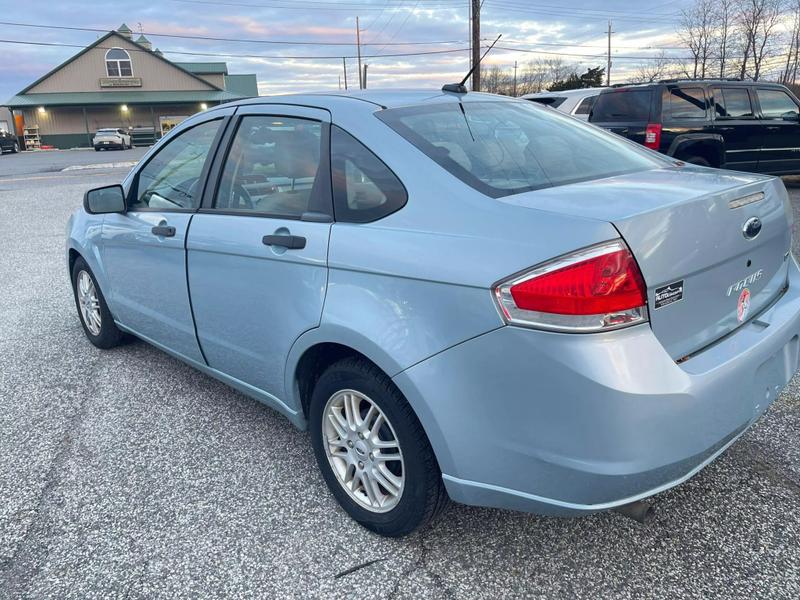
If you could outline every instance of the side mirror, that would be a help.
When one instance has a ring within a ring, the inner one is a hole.
[[[121,213],[126,212],[126,206],[124,190],[120,184],[113,185],[92,189],[86,192],[84,198],[84,208],[88,214],[98,214]]]
[[[796,122],[800,121],[800,115],[796,112],[790,111],[783,114],[782,117],[784,121],[789,121]]]

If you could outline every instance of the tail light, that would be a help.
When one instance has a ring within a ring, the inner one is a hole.
[[[626,245],[620,239],[597,245],[560,257],[498,284],[494,290],[496,301],[506,321],[510,324],[561,331],[586,332],[610,330],[647,321],[646,287],[637,263]]]
[[[645,136],[645,140],[644,145],[648,148],[658,150],[660,146],[662,129],[662,124],[651,124],[646,125]]]

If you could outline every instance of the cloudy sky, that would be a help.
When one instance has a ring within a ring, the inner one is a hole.
[[[469,0],[191,0],[136,0],[100,2],[96,0],[0,0],[0,101],[5,100],[100,36],[98,32],[51,28],[55,26],[108,30],[125,22],[132,30],[143,31],[168,58],[179,61],[226,60],[232,73],[256,73],[261,94],[278,94],[302,90],[337,89],[342,71],[342,56],[347,56],[349,83],[356,77],[355,18],[359,16],[370,87],[434,87],[460,78],[468,69]],[[621,80],[644,61],[641,57],[657,55],[663,47],[668,55],[681,56],[674,30],[682,9],[692,0],[624,0],[584,1],[484,0],[482,11],[482,37],[492,39],[502,33],[501,42],[485,61],[506,68],[535,59],[557,56],[582,68],[605,65],[607,21],[614,20],[612,82]],[[206,40],[170,36],[223,37],[229,40]],[[19,24],[48,26],[35,28]]]

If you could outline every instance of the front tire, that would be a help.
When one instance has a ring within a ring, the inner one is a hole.
[[[393,537],[406,535],[428,524],[446,505],[448,500],[437,461],[423,428],[409,404],[388,376],[364,359],[346,358],[332,365],[322,374],[313,391],[310,409],[310,426],[314,450],[320,470],[332,494],[351,517],[363,526],[378,534]]]
[[[82,257],[77,257],[72,270],[72,278],[74,298],[82,326],[87,337],[92,344],[101,349],[108,349],[117,346],[122,342],[124,335],[117,327],[109,310],[104,297],[90,268]]]
[[[18,153],[19,153],[20,149],[19,143],[15,141],[12,147],[11,153],[15,154]]]

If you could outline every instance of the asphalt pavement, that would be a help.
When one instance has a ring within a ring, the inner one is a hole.
[[[63,251],[65,222],[88,187],[121,181],[125,169],[89,170],[72,175],[61,171],[33,171],[23,154],[16,172],[6,171],[8,155],[0,157],[0,291],[0,599],[37,598],[466,598],[800,598],[800,380],[797,376],[757,425],[719,459],[687,483],[655,497],[656,519],[646,527],[614,513],[563,519],[452,505],[430,528],[400,541],[380,538],[357,526],[334,502],[318,473],[308,438],[273,411],[138,340],[111,351],[98,351],[84,338],[71,296]],[[800,217],[800,185],[790,184],[796,214]],[[57,157],[61,169],[83,159]]]

